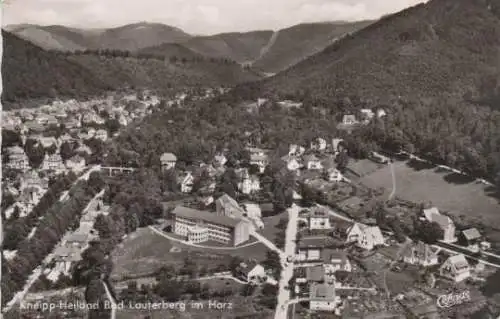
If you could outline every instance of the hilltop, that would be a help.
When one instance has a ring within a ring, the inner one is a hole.
[[[400,97],[430,99],[439,97],[446,93],[459,100],[463,99],[464,95],[473,96],[480,94],[490,80],[498,75],[500,44],[499,2],[484,0],[434,0],[425,4],[421,4],[385,18],[329,46],[325,50],[298,64],[266,82],[265,87],[274,90],[286,93],[294,93],[298,90],[305,90],[314,95],[329,98],[341,95],[355,95],[367,99],[387,102],[392,98]]]
[[[3,31],[4,55],[2,66],[3,82],[3,92],[2,99],[7,105],[27,99],[42,98],[53,98],[57,96],[83,97],[97,95],[109,90],[117,90],[127,88],[141,87],[159,90],[167,90],[172,87],[215,86],[231,86],[239,83],[258,79],[257,75],[251,71],[243,70],[239,65],[227,60],[187,59],[182,59],[174,61],[150,55],[133,55],[127,51],[87,51],[83,53],[75,54],[44,50],[14,35]]]
[[[301,24],[275,32],[271,30],[225,33],[207,36],[192,36],[177,28],[163,24],[142,22],[109,29],[80,29],[61,26],[16,25],[8,26],[5,29],[47,50],[71,51],[104,49],[127,51],[158,55],[171,56],[190,58],[198,56],[227,59],[243,64],[253,65],[258,70],[267,73],[276,73],[323,49],[340,37],[369,25],[371,21],[359,22],[337,22]]]
[[[275,34],[271,44],[268,48],[263,48],[265,50],[259,58],[255,60],[253,67],[264,70],[271,73],[277,73],[324,49],[338,39],[346,35],[370,25],[374,21],[359,21],[361,22],[343,23],[337,22],[301,24],[280,30]]]
[[[32,25],[28,24],[20,25],[7,26],[5,30],[13,33],[20,37],[48,50],[72,51],[90,49],[109,49],[127,51],[135,51],[146,47],[158,45],[164,43],[174,43],[186,41],[192,36],[177,28],[159,23],[153,23],[141,22],[118,27],[105,29],[86,29],[72,28],[58,25],[46,26]]]
[[[380,148],[398,151],[402,149],[415,153],[434,162],[451,166],[475,175],[495,180],[500,170],[500,111],[500,0],[432,0],[383,18],[369,26],[341,39],[320,52],[275,76],[250,85],[240,86],[232,91],[229,98],[233,100],[250,99],[261,97],[273,97],[302,100],[306,106],[322,108],[337,114],[337,122],[341,121],[343,114],[357,114],[361,108],[384,108],[390,115],[386,118],[354,131],[351,137],[354,142],[350,145],[354,156],[366,156],[370,150]]]

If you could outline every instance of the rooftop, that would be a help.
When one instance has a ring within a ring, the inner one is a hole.
[[[239,220],[224,216],[220,216],[210,212],[206,211],[202,211],[181,206],[177,206],[172,212],[173,215],[188,219],[194,220],[198,220],[212,223],[230,227],[234,227],[242,221]]]

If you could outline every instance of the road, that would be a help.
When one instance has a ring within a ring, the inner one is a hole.
[[[106,293],[107,296],[112,305],[111,306],[111,315],[110,319],[116,319],[116,316],[117,304],[112,295],[107,285],[104,281],[101,281],[105,289]]]
[[[303,209],[295,204],[288,209],[288,223],[286,231],[285,244],[285,251],[281,256],[283,268],[281,273],[281,277],[279,281],[279,290],[275,315],[274,319],[283,319],[287,317],[288,304],[290,297],[290,291],[286,288],[293,275],[294,270],[294,266],[293,262],[287,262],[287,256],[295,256],[296,244],[296,238],[298,227],[298,217],[299,211]]]
[[[500,268],[500,258],[493,255],[486,255],[474,254],[470,251],[468,249],[464,248],[458,246],[440,242],[439,242],[432,246],[441,249],[450,253],[458,254],[462,254],[467,257],[471,259],[479,261],[485,264],[496,268]]]
[[[392,184],[392,189],[390,195],[388,196],[388,200],[390,200],[395,196],[396,192],[396,179],[395,175],[394,166],[391,160],[388,165],[391,172]]]
[[[334,211],[329,207],[327,206],[317,204],[318,207],[321,207],[327,210],[329,215],[342,220],[349,222],[356,223],[356,221],[349,218]]]
[[[52,252],[48,254],[42,262],[31,274],[23,287],[23,290],[16,293],[12,299],[7,303],[2,312],[9,312],[14,305],[23,301],[26,295],[31,287],[37,280],[44,271],[46,266],[51,262],[54,257],[54,253],[61,243],[63,239],[70,235],[74,231],[68,230],[64,235],[59,242],[54,248]],[[82,217],[90,206],[92,202],[104,194],[104,190],[99,193],[90,201],[86,207],[82,212]],[[80,180],[83,178],[87,179],[90,174],[89,170],[88,175],[86,174],[79,178]],[[76,181],[71,185],[75,185]],[[87,177],[84,176],[87,175]]]

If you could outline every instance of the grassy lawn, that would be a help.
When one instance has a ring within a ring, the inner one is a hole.
[[[490,187],[458,176],[454,173],[450,173],[440,168],[433,167],[429,165],[410,165],[405,162],[395,162],[394,166],[396,178],[396,196],[406,200],[418,203],[423,202],[430,202],[443,211],[450,211],[458,217],[463,214],[470,218],[478,219],[482,219],[485,224],[495,225],[495,227],[500,227],[500,221],[497,216],[500,209],[500,201],[488,193],[491,193]],[[361,182],[368,186],[373,188],[382,187],[388,189],[392,189],[392,183],[391,174],[388,167],[376,171],[362,178]]]
[[[134,277],[147,276],[153,273],[165,265],[172,265],[178,267],[183,266],[185,257],[190,257],[196,264],[205,266],[210,269],[215,268],[219,265],[228,264],[232,256],[238,256],[245,259],[265,260],[267,249],[263,244],[258,243],[252,246],[231,250],[222,250],[192,247],[188,245],[172,241],[157,234],[148,228],[141,228],[127,237],[112,253],[114,267],[112,275],[113,279],[118,280],[128,277]]]
[[[263,217],[262,219],[265,226],[263,230],[259,232],[261,233],[261,234],[272,242],[275,242],[276,234],[281,230],[276,227],[276,226],[281,218],[288,218],[288,214],[286,211],[277,215],[268,217]]]

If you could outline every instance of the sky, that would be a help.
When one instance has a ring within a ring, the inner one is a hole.
[[[25,23],[45,25],[63,25],[84,28],[101,28],[118,26],[141,21],[162,23],[178,27],[189,33],[196,34],[213,34],[223,32],[278,29],[306,22],[341,21],[351,21],[378,18],[383,15],[396,12],[424,1],[422,0],[3,0],[2,25]]]

